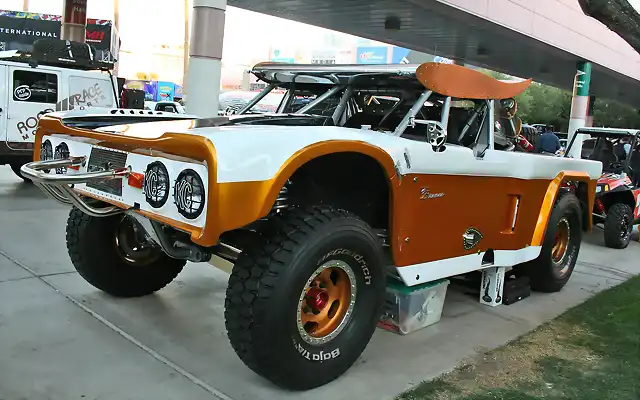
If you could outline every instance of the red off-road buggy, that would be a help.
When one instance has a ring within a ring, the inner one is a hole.
[[[593,225],[602,225],[604,229],[604,239],[607,247],[622,249],[628,246],[633,226],[640,223],[640,211],[638,199],[640,192],[640,161],[639,130],[606,128],[581,128],[576,133],[590,135],[591,138],[584,140],[581,157],[587,159],[601,161],[603,165],[602,175],[597,184],[593,213]],[[575,139],[571,139],[566,155],[573,144]],[[566,189],[572,190],[570,182]]]

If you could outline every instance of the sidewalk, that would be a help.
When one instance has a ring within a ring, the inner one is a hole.
[[[36,187],[22,184],[7,168],[0,167],[0,359],[0,396],[3,400],[76,399],[276,399],[298,398],[303,394],[282,392],[246,368],[236,356],[226,338],[223,311],[227,274],[206,265],[190,264],[176,281],[155,295],[138,299],[114,299],[89,286],[74,272],[66,252],[64,231],[67,209],[43,197]],[[363,356],[342,378],[322,388],[304,393],[304,399],[389,399],[423,380],[432,378],[453,368],[480,349],[496,347],[528,331],[602,290],[615,285],[639,273],[640,244],[634,242],[624,251],[603,248],[601,232],[596,229],[583,244],[578,266],[570,282],[562,292],[550,295],[535,294],[530,298],[514,305],[489,308],[466,296],[450,291],[446,301],[442,320],[439,324],[405,337],[378,330]]]

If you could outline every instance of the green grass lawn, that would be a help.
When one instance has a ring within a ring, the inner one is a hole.
[[[426,382],[413,390],[402,394],[399,399],[416,399],[489,400],[493,399],[520,400],[548,399],[557,400],[640,400],[640,277],[636,277],[619,286],[601,293],[532,332],[498,349],[480,355],[455,371],[431,382]]]

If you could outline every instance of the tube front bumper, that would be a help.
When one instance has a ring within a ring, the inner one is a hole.
[[[87,156],[80,157],[70,157],[65,159],[29,162],[21,167],[21,172],[23,176],[29,179],[45,193],[50,197],[64,204],[72,205],[78,208],[88,215],[96,217],[105,217],[122,213],[128,210],[113,206],[103,207],[95,207],[90,204],[96,201],[83,198],[75,192],[72,185],[87,183],[93,181],[127,178],[131,171],[127,168],[111,169],[97,172],[81,173],[69,175],[65,174],[50,174],[44,171],[59,168],[70,168],[84,166],[87,161]]]

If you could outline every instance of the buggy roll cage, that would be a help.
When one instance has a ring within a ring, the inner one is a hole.
[[[417,116],[426,102],[434,95],[433,91],[424,88],[415,75],[419,65],[404,65],[400,66],[384,64],[363,66],[358,64],[337,65],[293,64],[267,62],[256,64],[250,72],[260,80],[267,83],[267,87],[243,107],[237,114],[244,114],[258,103],[277,87],[286,87],[288,91],[277,108],[278,112],[283,112],[290,103],[297,84],[311,84],[332,86],[328,90],[293,114],[305,114],[332,96],[344,91],[331,117],[336,124],[347,107],[356,90],[375,93],[376,89],[368,88],[360,90],[354,86],[355,81],[377,78],[388,78],[397,84],[397,91],[402,94],[399,101],[384,115],[380,123],[384,121],[403,104],[407,101],[406,90],[407,86],[413,85],[422,87],[420,95],[414,102],[399,124],[391,134],[395,136],[401,136],[407,128],[419,125],[431,125],[447,133],[452,97],[441,95],[442,107],[439,121],[416,119]],[[492,100],[485,100],[475,107],[464,126],[458,139],[464,137],[475,121],[482,116],[483,122],[487,114],[492,114],[493,104]],[[493,129],[489,129],[487,136],[488,148],[493,147]],[[481,134],[482,127],[474,138],[474,144]]]
[[[619,138],[628,137],[632,138],[631,146],[631,150],[625,160],[623,169],[625,173],[630,170],[630,163],[634,155],[636,147],[640,142],[640,130],[634,129],[612,128],[582,127],[576,130],[576,131],[569,143],[565,152],[565,157],[568,157],[570,149],[571,149],[577,137],[577,135],[582,134],[588,135],[592,138]],[[640,154],[636,154],[635,157],[640,157]]]

